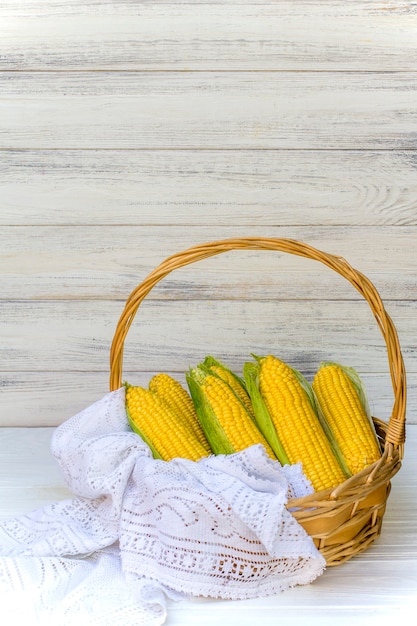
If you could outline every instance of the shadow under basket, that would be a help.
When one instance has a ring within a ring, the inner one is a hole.
[[[289,500],[287,507],[312,538],[329,566],[340,564],[369,547],[380,534],[392,478],[400,468],[403,455],[405,435],[406,383],[405,369],[395,326],[386,311],[377,290],[366,276],[354,269],[341,257],[325,253],[304,243],[289,239],[249,237],[229,239],[200,244],[169,257],[150,273],[146,279],[131,292],[116,328],[110,354],[110,391],[121,388],[124,342],[131,324],[141,303],[156,284],[174,270],[215,255],[232,250],[266,250],[283,252],[319,261],[339,274],[351,283],[369,304],[386,344],[394,398],[393,409],[388,423],[374,417],[375,427],[383,453],[380,460],[361,471],[333,489],[319,492],[302,498]]]

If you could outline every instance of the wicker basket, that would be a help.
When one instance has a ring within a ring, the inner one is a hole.
[[[319,261],[329,267],[349,281],[359,292],[368,303],[385,340],[394,395],[394,403],[389,423],[373,418],[383,451],[381,459],[333,489],[315,493],[310,496],[290,501],[287,506],[313,539],[329,566],[340,564],[365,549],[379,536],[392,478],[400,468],[405,438],[406,381],[404,366],[396,330],[392,321],[386,312],[380,297],[372,283],[362,274],[351,267],[343,258],[322,252],[304,243],[288,239],[250,238],[237,238],[201,244],[171,256],[161,263],[130,295],[117,325],[112,344],[110,358],[110,390],[117,390],[122,384],[122,371],[124,340],[140,304],[155,285],[172,271],[203,259],[232,250],[273,250],[292,254]]]

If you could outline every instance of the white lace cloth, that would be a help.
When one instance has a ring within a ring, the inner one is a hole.
[[[187,596],[240,599],[271,595],[296,585],[310,583],[324,571],[325,563],[311,539],[285,508],[288,497],[301,497],[312,490],[298,466],[281,466],[267,457],[262,446],[254,446],[241,453],[227,456],[212,456],[197,463],[182,459],[166,462],[153,459],[147,446],[129,428],[125,414],[124,392],[122,388],[107,395],[57,428],[52,439],[51,450],[61,467],[68,485],[75,497],[46,506],[27,515],[9,520],[0,525],[0,598],[2,616],[12,614],[31,624],[62,626],[131,626],[164,624],[167,613],[167,598],[177,600]]]

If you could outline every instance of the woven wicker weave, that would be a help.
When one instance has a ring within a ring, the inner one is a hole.
[[[161,263],[130,295],[117,325],[112,344],[110,358],[110,390],[118,389],[122,384],[122,370],[124,341],[139,306],[154,286],[172,271],[198,261],[227,251],[244,249],[251,250],[273,250],[292,254],[319,261],[333,270],[349,281],[369,304],[386,344],[394,398],[392,413],[388,423],[373,418],[383,451],[381,459],[332,490],[317,492],[310,496],[290,501],[287,506],[313,539],[329,566],[340,564],[365,549],[379,536],[392,478],[400,468],[405,438],[406,379],[403,360],[396,330],[373,284],[361,273],[351,267],[343,258],[325,253],[304,243],[288,239],[250,238],[238,238],[211,242],[196,246],[171,256]]]

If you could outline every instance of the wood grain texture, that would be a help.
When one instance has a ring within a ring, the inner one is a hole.
[[[405,72],[387,74],[383,73],[344,73],[200,72],[173,72],[162,75],[158,72],[1,72],[0,77],[0,105],[2,112],[0,131],[0,149],[92,149],[147,149],[151,148],[212,149],[289,149],[416,149],[417,125],[415,106],[417,99],[417,84],[413,74]]]
[[[177,225],[155,226],[78,225],[72,226],[3,226],[0,232],[0,261],[3,273],[0,300],[78,299],[123,300],[165,258],[200,243],[235,237],[246,237],[254,234],[254,226],[190,226],[186,228]],[[177,271],[168,276],[147,296],[153,299],[243,299],[255,300],[305,299],[334,299],[349,300],[362,298],[348,282],[319,263],[291,255],[274,252],[233,251]],[[372,280],[384,300],[417,300],[417,288],[415,277],[417,266],[417,252],[409,243],[417,238],[417,226],[394,227],[352,226],[348,228],[306,226],[256,227],[256,236],[290,238],[306,242],[323,251],[344,257]]]
[[[208,150],[85,150],[14,150],[0,152],[0,225],[68,224],[86,226],[91,224],[160,226],[181,225],[189,227],[203,225],[222,226],[306,226],[323,225],[339,227],[358,226],[417,225],[417,151],[352,151]]]
[[[302,70],[309,69],[332,70],[415,70],[417,62],[417,45],[415,35],[417,11],[414,2],[349,2],[349,8],[342,1],[296,2],[137,2],[133,0],[120,2],[44,1],[31,2],[18,0],[2,4],[0,51],[0,69],[18,70],[60,69],[91,69],[95,71],[107,69],[184,70]]]
[[[24,394],[16,407],[30,406],[31,393],[36,419],[62,419],[69,408],[50,378],[55,370],[66,376],[78,402],[89,402],[81,382],[90,375],[102,385],[108,362],[108,350],[115,323],[128,292],[165,256],[200,241],[250,234],[296,237],[350,259],[374,280],[386,301],[394,305],[412,378],[415,373],[412,310],[416,298],[414,241],[417,212],[415,97],[415,7],[412,3],[342,2],[106,2],[67,0],[21,0],[1,3],[0,76],[0,210],[2,389],[6,409],[2,421],[26,419],[12,406],[18,389]],[[361,327],[357,355],[348,332],[363,321],[355,291],[330,273],[303,264],[301,259],[271,257],[256,253],[244,257],[226,255],[169,277],[154,293],[144,312],[144,337],[132,351],[132,370],[142,377],[163,364],[178,373],[201,348],[201,353],[219,348],[237,363],[260,308],[266,315],[256,329],[259,345],[267,347],[272,327],[275,340],[287,339],[296,363],[311,365],[317,352],[312,338],[327,325],[327,345],[364,365],[385,408],[388,404],[381,346],[365,349],[373,320]],[[299,319],[301,331],[277,329],[276,300],[283,319]],[[342,307],[342,330],[330,321]],[[201,328],[211,329],[212,338],[202,342]],[[173,326],[181,335],[171,343]]]
[[[138,312],[134,324],[130,330],[125,355],[126,369],[155,370],[166,368],[173,370],[183,370],[210,352],[239,366],[250,352],[261,354],[274,350],[297,366],[307,369],[315,369],[320,358],[342,361],[364,372],[387,372],[385,344],[367,303],[357,301],[348,306],[346,302],[338,300],[322,302],[286,301],[205,301],[191,300],[162,302],[145,300]],[[114,301],[85,301],[57,301],[5,302],[0,305],[0,319],[3,335],[0,351],[1,369],[8,371],[103,371],[107,369],[110,345],[124,303]],[[404,343],[404,355],[413,371],[417,371],[413,341],[417,331],[415,302],[390,302],[388,310]]]
[[[103,371],[54,371],[44,370],[34,371],[0,372],[1,416],[1,427],[12,427],[18,425],[22,427],[57,426],[102,397],[109,389],[109,376],[107,360],[103,360]],[[386,371],[374,374],[363,373],[362,377],[368,393],[371,409],[374,416],[388,420],[393,406],[393,393],[388,375]],[[417,402],[417,374],[412,371],[407,373],[407,391],[409,410],[407,417],[407,424],[417,424],[414,408]],[[147,386],[155,371],[124,370],[124,379],[136,385]],[[184,371],[168,370],[161,365],[160,371],[165,371],[186,386]],[[310,379],[313,372],[305,372]]]
[[[210,301],[204,303],[193,300],[186,302],[148,302],[143,304],[126,341],[124,378],[145,385],[154,371],[168,371],[184,382],[184,372],[209,354],[222,358],[238,373],[251,351],[260,354],[273,351],[310,377],[322,359],[339,361],[356,368],[369,385],[371,408],[380,419],[389,420],[393,401],[384,341],[366,304],[357,302],[354,309],[340,301],[321,303],[297,301],[280,303],[264,302],[259,316],[259,303]],[[58,424],[102,396],[108,389],[110,345],[122,306],[120,302],[102,302],[54,301],[3,303],[0,308],[0,322],[3,334],[0,352],[0,390],[2,394],[2,425]],[[416,334],[415,303],[392,303],[389,310],[403,343],[403,352],[410,381],[410,407],[416,396],[416,356],[413,347]],[[417,421],[412,408],[406,417],[410,423]]]

